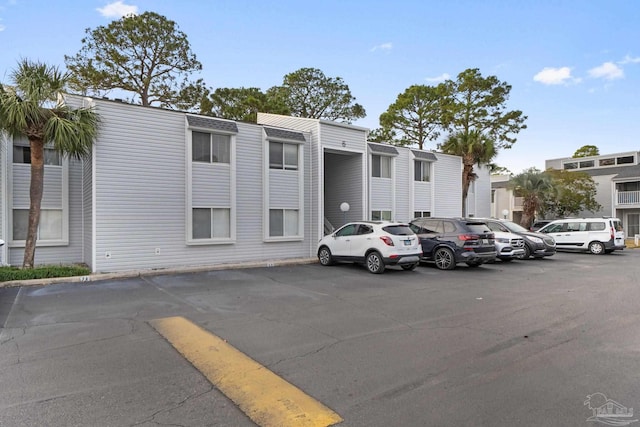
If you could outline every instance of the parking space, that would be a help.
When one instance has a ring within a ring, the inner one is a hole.
[[[0,425],[223,425],[253,425],[252,421],[152,327],[154,320],[180,316],[217,336],[338,414],[346,426],[433,425],[582,425],[593,413],[584,403],[587,396],[599,392],[629,408],[639,406],[640,334],[639,250],[603,255],[560,253],[546,259],[495,263],[471,269],[464,264],[448,272],[426,264],[413,271],[390,268],[380,275],[369,274],[365,267],[347,264],[325,267],[318,264],[142,277],[123,280],[0,290],[0,317],[5,325],[0,334]]]

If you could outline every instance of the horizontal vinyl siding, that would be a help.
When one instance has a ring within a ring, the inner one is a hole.
[[[269,170],[269,194],[270,208],[280,208],[299,209],[299,195],[300,173],[296,171],[289,171]]]
[[[371,195],[370,206],[371,210],[393,210],[393,187],[394,183],[392,179],[384,178],[379,178],[371,177]]]
[[[360,131],[356,129],[351,129],[339,126],[324,123],[320,123],[320,131],[323,147],[332,149],[365,152],[367,147],[366,142],[366,135],[365,131]]]
[[[324,155],[325,168],[324,181],[324,215],[336,229],[346,222],[353,221],[362,220],[365,203],[363,199],[364,188],[362,180],[363,154],[345,155],[341,155],[326,153]],[[350,206],[350,210],[345,214],[340,210],[340,206],[343,202],[347,202]],[[365,217],[369,215],[364,213]]]
[[[414,207],[413,211],[431,211],[432,205],[432,182],[414,182]],[[410,214],[413,215],[413,212]]]
[[[462,169],[462,161],[460,157],[436,153],[435,154],[437,161],[433,163],[433,174],[432,178],[434,181],[434,210],[431,216],[461,216],[462,212],[462,187],[461,183]]]
[[[92,221],[93,205],[92,194],[93,196],[92,185],[92,168],[93,156],[91,155],[83,162],[82,185],[82,198],[83,244],[83,262],[93,269],[93,226]],[[75,227],[77,224],[69,225]]]
[[[203,164],[195,162],[192,165],[192,202],[193,206],[212,207],[219,207],[230,206],[231,200],[231,191],[230,187],[231,183],[230,170],[229,165]]]
[[[491,217],[491,185],[489,168],[485,166],[476,166],[474,168],[478,177],[475,183],[475,215],[478,217]]]
[[[43,195],[42,202],[42,207],[57,208],[62,208],[62,167],[54,166],[45,166]],[[29,207],[30,203],[30,179],[31,173],[29,164],[13,164],[13,207]]]
[[[413,170],[413,164],[411,151],[406,148],[398,150],[399,154],[395,159],[394,165],[395,187],[395,203],[393,217],[396,220],[406,222],[413,218],[413,213],[411,207],[411,194],[414,175]]]

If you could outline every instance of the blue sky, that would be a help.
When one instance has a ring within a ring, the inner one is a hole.
[[[453,78],[467,68],[478,68],[484,76],[493,75],[513,86],[507,108],[521,110],[528,117],[527,126],[512,149],[502,151],[496,161],[516,174],[528,167],[544,168],[544,159],[571,156],[576,149],[587,144],[598,146],[602,154],[639,150],[640,127],[640,3],[634,0],[544,0],[520,1],[516,0],[370,1],[326,0],[321,2],[245,0],[161,0],[83,1],[0,0],[0,79],[5,83],[21,57],[64,67],[64,55],[74,55],[80,48],[85,29],[105,25],[126,13],[152,11],[173,19],[187,36],[204,69],[200,75],[210,87],[258,87],[264,90],[281,83],[284,75],[304,67],[318,68],[330,77],[342,77],[368,115],[354,124],[370,128],[378,128],[378,118],[405,88],[415,84],[436,84],[444,78]]]

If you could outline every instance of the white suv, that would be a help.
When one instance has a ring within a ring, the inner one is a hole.
[[[337,261],[344,261],[365,264],[369,272],[377,274],[382,273],[387,265],[399,265],[405,270],[411,270],[415,269],[422,254],[422,248],[417,235],[412,231],[408,224],[395,222],[379,221],[360,221],[346,224],[334,232],[321,239],[318,245],[317,255],[321,264],[325,266],[330,265]]]
[[[511,260],[518,258],[523,258],[525,254],[525,243],[523,237],[510,232],[494,231],[496,249],[497,253],[496,258],[497,258],[505,262],[513,261]]]
[[[623,250],[625,247],[623,226],[621,220],[617,218],[601,217],[599,218],[570,218],[553,221],[540,229],[539,232],[552,236],[556,242],[558,250],[570,250],[587,251],[593,254],[597,254],[610,253],[616,250]]]

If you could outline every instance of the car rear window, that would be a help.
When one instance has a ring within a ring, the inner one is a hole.
[[[623,231],[623,226],[621,221],[613,221],[615,229],[615,231]]]
[[[482,223],[467,223],[468,228],[473,232],[476,233],[480,234],[484,233],[491,232],[491,231],[486,224]]]
[[[411,235],[415,234],[411,228],[407,225],[394,225],[392,226],[386,226],[382,228],[384,231],[390,234],[403,236],[404,235]]]

